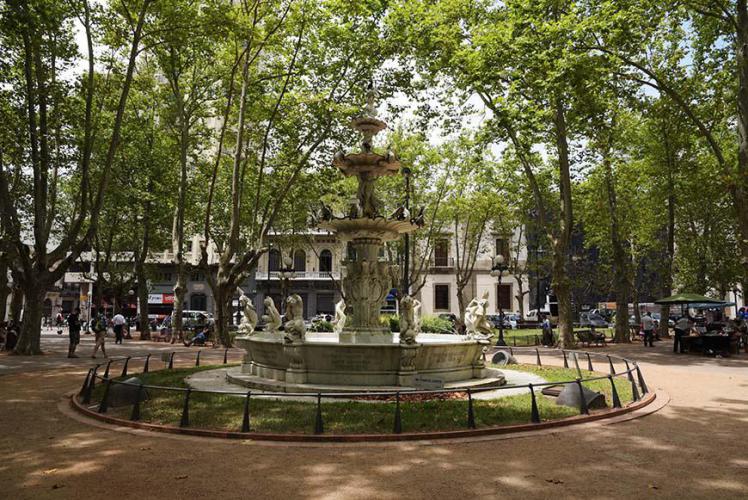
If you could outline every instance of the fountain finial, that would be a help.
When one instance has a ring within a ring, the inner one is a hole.
[[[366,97],[367,101],[366,110],[366,116],[373,118],[377,116],[377,111],[375,101],[378,96],[378,92],[374,86],[373,81],[370,80],[369,84],[367,88]]]

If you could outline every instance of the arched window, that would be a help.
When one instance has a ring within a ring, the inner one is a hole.
[[[269,252],[269,271],[279,271],[281,267],[281,254],[279,250],[275,249],[271,249]]]
[[[319,260],[319,272],[332,272],[332,254],[330,250],[325,249],[320,253]]]
[[[294,252],[293,265],[294,271],[301,272],[306,271],[306,254],[303,250],[299,249]]]

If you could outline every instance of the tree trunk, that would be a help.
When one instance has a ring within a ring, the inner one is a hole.
[[[737,37],[736,55],[738,71],[738,87],[737,91],[738,105],[738,159],[737,172],[732,183],[733,198],[735,202],[741,259],[743,292],[747,292],[745,287],[748,282],[748,8],[746,0],[738,0],[736,5]]]
[[[516,297],[518,300],[518,309],[520,320],[522,320],[525,318],[524,297],[526,293],[524,290],[524,283],[521,275],[517,276],[515,280],[517,284],[518,290]]]
[[[41,354],[40,342],[43,310],[43,302],[45,294],[45,287],[41,286],[31,286],[25,283],[23,285],[25,303],[23,313],[23,319],[21,323],[21,330],[15,350],[15,354],[30,355]]]
[[[15,322],[20,324],[21,320],[21,315],[23,307],[23,299],[24,301],[22,286],[15,280],[11,290],[10,316]]]
[[[11,292],[8,276],[8,265],[6,260],[0,257],[0,322],[5,321],[7,310],[7,299]]]
[[[229,308],[230,301],[233,295],[224,284],[219,284],[216,288],[214,295],[216,314],[216,338],[224,347],[231,347],[231,341],[229,333],[229,322],[231,315]]]
[[[558,301],[559,313],[559,343],[561,348],[566,348],[574,345],[573,332],[573,314],[571,302],[571,289],[568,268],[568,262],[570,257],[571,235],[573,223],[569,152],[564,107],[560,98],[555,98],[554,132],[556,140],[559,168],[559,191],[561,202],[560,206],[559,233],[554,241],[553,272],[553,287]]]
[[[464,291],[465,286],[460,287],[458,284],[456,292],[457,292],[458,308],[458,322],[457,329],[459,333],[465,333],[465,324],[464,317],[466,306],[466,301]]]
[[[149,313],[148,298],[149,293],[147,280],[142,262],[137,262],[135,267],[138,286],[137,290],[139,307],[139,327],[141,340],[150,340],[150,324],[148,316]]]
[[[177,338],[182,339],[183,337],[183,324],[182,319],[184,298],[186,294],[186,276],[184,271],[177,271],[177,281],[174,288],[174,301],[172,323],[172,343],[174,343]],[[177,267],[183,269],[184,265],[183,264]]]

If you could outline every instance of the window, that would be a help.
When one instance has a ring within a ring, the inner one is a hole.
[[[438,284],[434,286],[434,309],[439,310],[450,310],[450,294],[449,285],[445,284]]]
[[[205,280],[204,275],[202,272],[192,272],[190,276],[190,280],[194,282],[201,282]]]
[[[192,294],[190,298],[190,310],[202,311],[207,310],[207,298],[205,294],[199,293],[201,294]]]
[[[324,250],[320,253],[319,260],[319,272],[332,272],[332,254],[330,250]]]
[[[279,271],[281,267],[281,254],[279,250],[275,249],[270,249],[268,257],[268,270],[272,272],[273,271]]]
[[[496,238],[495,243],[495,255],[502,255],[508,264],[510,256],[509,247],[509,240],[506,238]]]
[[[170,272],[160,272],[158,276],[160,282],[165,282],[167,283],[172,281],[172,273]]]
[[[434,267],[447,267],[449,263],[448,261],[449,251],[449,241],[446,239],[440,239],[435,242],[434,253]]]
[[[497,303],[499,307],[503,312],[507,312],[512,310],[512,284],[502,284],[497,286],[497,296],[498,298]]]
[[[294,252],[293,265],[294,270],[301,272],[306,271],[306,253],[302,250],[299,249]]]

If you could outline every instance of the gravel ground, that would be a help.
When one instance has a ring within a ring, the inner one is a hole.
[[[604,352],[624,354],[639,361],[650,387],[668,391],[672,402],[660,411],[640,419],[605,426],[560,429],[551,433],[514,439],[477,439],[473,441],[371,445],[325,445],[265,444],[124,431],[85,424],[60,411],[60,393],[78,389],[92,359],[67,360],[64,341],[55,335],[44,335],[43,345],[49,354],[32,360],[4,355],[0,358],[0,458],[0,498],[315,498],[462,498],[479,497],[544,498],[638,498],[642,497],[685,498],[748,498],[748,354],[724,360],[672,354],[669,343],[659,343],[650,350],[638,345],[606,348]],[[147,348],[169,349],[163,345],[131,342],[121,346],[108,345],[114,355],[133,355]],[[205,350],[202,362],[222,358],[223,351]],[[238,360],[240,351],[231,351],[230,359]],[[90,339],[84,338],[84,352],[88,353]]]

